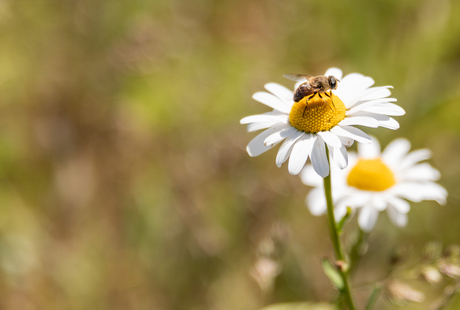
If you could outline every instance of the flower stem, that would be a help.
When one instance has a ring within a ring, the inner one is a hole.
[[[365,310],[372,310],[379,296],[381,290],[381,286],[380,284],[376,284],[373,290],[366,306]]]
[[[329,154],[327,147],[326,148],[326,153],[328,161],[330,174],[323,179],[324,183],[324,187],[327,205],[327,214],[331,240],[334,248],[336,259],[344,263],[344,257],[340,242],[335,219],[334,212],[334,208],[332,199],[331,182],[331,174]],[[351,294],[350,289],[347,278],[348,274],[347,268],[338,267],[338,270],[343,281],[344,285],[341,290],[341,294],[344,295],[346,302],[348,306],[349,310],[355,310],[355,308]]]

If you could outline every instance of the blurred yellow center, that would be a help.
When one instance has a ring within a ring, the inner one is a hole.
[[[332,94],[332,100],[322,92],[321,97],[317,94],[312,98],[307,101],[308,96],[305,97],[298,102],[295,102],[291,109],[289,116],[290,124],[297,129],[309,133],[316,133],[322,131],[327,131],[336,126],[339,122],[345,118],[346,108],[342,101],[336,95]]]
[[[396,182],[394,174],[386,164],[384,164],[380,158],[375,159],[360,159],[356,165],[352,168],[347,178],[347,182],[349,186],[355,187],[361,190],[372,191],[383,191],[393,186]]]

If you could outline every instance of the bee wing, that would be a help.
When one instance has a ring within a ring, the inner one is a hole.
[[[292,101],[293,101],[293,96],[294,98],[293,94],[289,94],[291,95],[286,95],[284,99],[284,100],[289,102]]]
[[[311,75],[293,74],[285,74],[282,76],[290,80],[297,81],[302,81],[306,80],[311,77],[312,77]]]

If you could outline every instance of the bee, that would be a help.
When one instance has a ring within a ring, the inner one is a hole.
[[[284,77],[291,80],[296,81],[306,81],[299,85],[295,91],[293,98],[294,102],[298,102],[305,97],[307,97],[306,103],[308,106],[308,101],[317,95],[326,103],[321,94],[323,94],[331,99],[332,104],[335,106],[332,100],[332,90],[337,89],[337,82],[340,82],[340,80],[331,75],[329,76],[325,76],[321,75],[317,76],[304,75],[300,74],[285,74]],[[305,107],[304,114],[307,107]],[[333,108],[328,104],[331,109]]]

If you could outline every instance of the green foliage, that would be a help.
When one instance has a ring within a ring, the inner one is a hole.
[[[331,281],[334,286],[341,291],[344,287],[344,283],[339,273],[332,265],[328,259],[323,259],[322,262],[323,269],[325,273]]]

